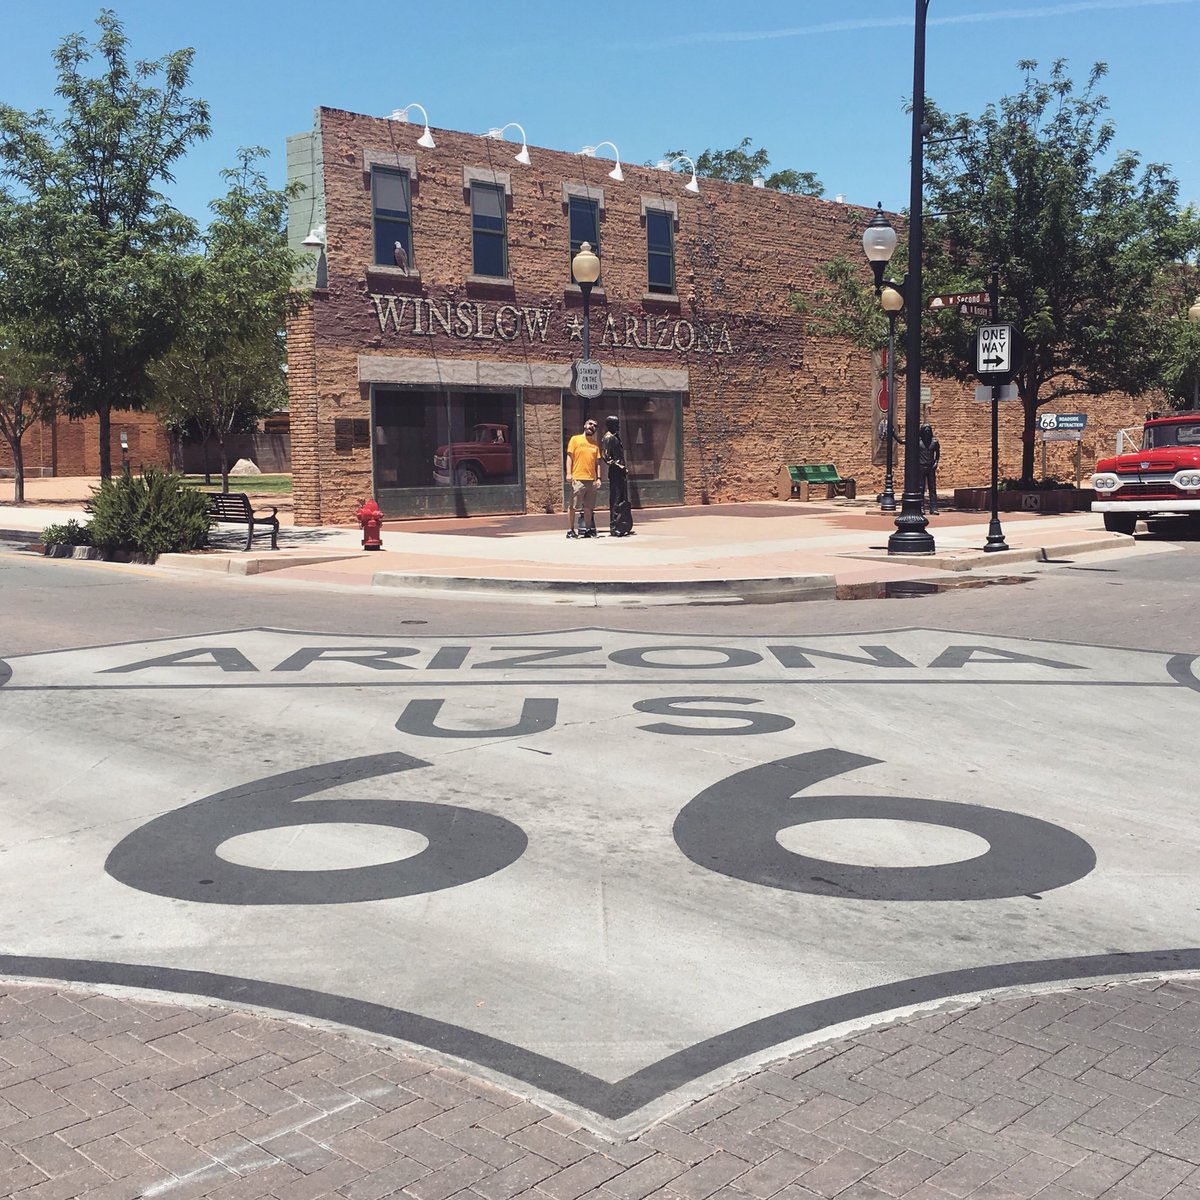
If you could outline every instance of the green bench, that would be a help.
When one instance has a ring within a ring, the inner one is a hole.
[[[854,478],[842,478],[833,464],[805,464],[780,467],[778,498],[806,500],[813,498],[832,499],[838,495],[853,500],[856,496],[856,482]],[[811,491],[814,487],[819,490],[815,493]]]

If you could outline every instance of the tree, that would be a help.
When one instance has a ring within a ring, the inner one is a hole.
[[[179,330],[179,309],[191,281],[185,250],[195,238],[195,224],[167,203],[157,186],[172,182],[171,167],[192,143],[210,133],[206,103],[186,95],[193,53],[182,49],[150,62],[129,63],[124,29],[113,12],[102,8],[97,23],[101,32],[93,48],[80,33],[66,37],[54,54],[65,113],[59,118],[42,109],[30,114],[0,105],[0,168],[11,186],[0,193],[0,272],[39,333],[39,348],[54,357],[64,378],[64,407],[70,415],[98,414],[101,476],[111,475],[110,411],[141,408],[151,391],[149,365],[169,349]],[[100,72],[90,77],[84,71],[98,55]]]
[[[224,492],[228,490],[227,436],[252,427],[258,418],[286,405],[286,321],[308,298],[292,286],[301,258],[287,248],[286,209],[293,188],[271,189],[257,164],[267,153],[261,148],[241,149],[237,166],[222,173],[230,191],[210,206],[214,214],[205,239],[205,250],[192,264],[195,285],[186,300],[183,331],[175,346],[153,370],[159,393],[155,406],[170,428],[192,425],[207,442],[214,437],[218,446]]]
[[[1180,271],[1165,297],[1163,307],[1167,314],[1163,336],[1164,346],[1161,365],[1162,387],[1168,407],[1175,409],[1200,409],[1200,321],[1190,315],[1200,310],[1200,270]]]
[[[736,147],[726,150],[705,149],[695,161],[696,174],[732,182],[751,184],[756,177],[763,177],[766,188],[783,192],[818,197],[823,196],[824,186],[814,173],[786,169],[769,173],[770,163],[768,152],[763,148],[751,151],[752,139],[746,136]],[[668,152],[668,159],[682,155],[680,151]]]
[[[0,432],[9,446],[14,468],[14,503],[24,503],[24,474],[22,440],[26,432],[37,423],[52,419],[54,413],[56,381],[52,363],[46,357],[22,347],[16,329],[0,326]]]
[[[929,132],[925,177],[926,203],[933,214],[925,228],[925,270],[930,292],[976,289],[985,281],[992,263],[999,265],[1002,319],[1015,325],[1027,339],[1027,353],[1014,378],[1024,409],[1022,480],[1032,480],[1037,409],[1051,402],[1114,391],[1140,396],[1163,385],[1171,335],[1168,282],[1200,245],[1200,223],[1194,210],[1178,208],[1178,184],[1163,164],[1142,164],[1135,151],[1113,151],[1115,127],[1104,118],[1108,100],[1096,91],[1106,66],[1094,65],[1085,87],[1077,93],[1061,59],[1040,79],[1035,61],[1021,62],[1025,83],[1019,92],[987,107],[979,119],[949,115],[931,103],[926,109]],[[974,323],[953,315],[928,322],[922,360],[934,375],[970,379],[973,368]]]

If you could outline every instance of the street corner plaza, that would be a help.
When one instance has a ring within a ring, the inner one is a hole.
[[[1200,714],[1196,656],[917,629],[810,637],[703,637],[587,630],[537,635],[394,639],[262,629],[15,657],[0,665],[4,762],[0,974],[142,988],[256,1006],[400,1039],[605,1122],[635,1121],[853,1022],[995,989],[1200,968],[1200,835],[1195,818],[1194,724]]]

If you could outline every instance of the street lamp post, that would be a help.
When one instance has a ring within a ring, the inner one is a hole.
[[[923,148],[925,101],[925,42],[926,16],[929,0],[915,0],[910,191],[908,226],[908,248],[909,262],[904,295],[909,307],[906,335],[905,476],[901,511],[895,521],[896,529],[888,540],[888,554],[932,554],[937,550],[923,511],[923,489],[919,458],[921,347],[923,220]]]
[[[888,317],[888,334],[887,389],[888,405],[886,415],[886,459],[884,487],[879,499],[880,510],[893,513],[896,509],[893,474],[893,444],[895,440],[894,424],[895,374],[894,352],[895,348],[895,328],[897,316],[904,303],[903,293],[891,286],[885,286],[881,292],[881,304]]]
[[[585,241],[571,260],[572,273],[581,290],[583,309],[583,321],[582,336],[584,361],[590,361],[590,297],[592,289],[600,274],[600,260],[593,251],[590,243]],[[590,399],[585,395],[583,415],[585,422],[589,416]]]
[[[907,280],[899,283],[884,279],[884,272],[897,244],[896,232],[884,214],[881,201],[863,236],[863,248],[874,275],[876,293],[888,317],[888,344],[887,387],[888,405],[886,415],[886,460],[884,488],[878,499],[881,511],[892,512],[896,510],[893,476],[893,462],[895,387],[894,353],[895,345],[895,324],[897,314],[904,305]]]

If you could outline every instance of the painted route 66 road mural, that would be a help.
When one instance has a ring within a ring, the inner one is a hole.
[[[152,988],[259,1005],[406,1039],[615,1121],[707,1088],[729,1073],[846,1022],[1000,986],[1200,967],[1200,838],[1194,818],[1194,739],[1178,734],[1200,715],[1200,682],[1193,657],[922,630],[802,638],[684,637],[589,630],[519,637],[389,638],[244,631],[13,658],[0,667],[4,757],[0,973]]]

